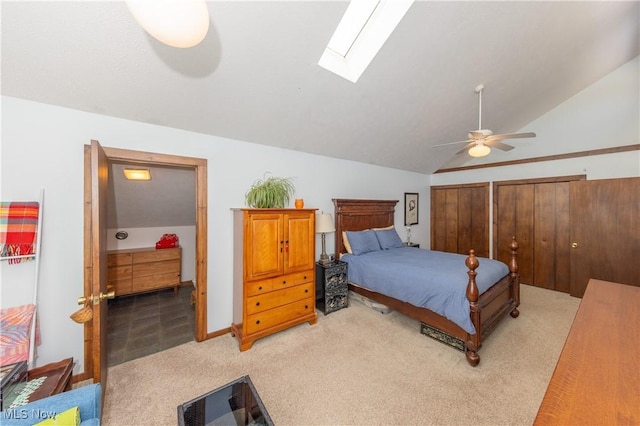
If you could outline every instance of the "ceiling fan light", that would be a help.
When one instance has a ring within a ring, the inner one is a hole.
[[[479,157],[483,157],[489,154],[491,150],[490,147],[487,146],[483,144],[476,144],[476,145],[471,148],[470,148],[468,152],[470,156],[478,158]]]
[[[126,0],[127,6],[136,20],[150,35],[169,46],[181,48],[187,48],[195,46],[205,38],[209,27],[209,14],[206,0],[165,0],[161,1],[147,0]]]

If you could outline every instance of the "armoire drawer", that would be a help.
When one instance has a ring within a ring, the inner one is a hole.
[[[301,285],[286,288],[281,290],[273,291],[263,294],[247,298],[246,305],[246,309],[247,315],[250,315],[300,300],[313,295],[313,283],[306,283]]]
[[[246,296],[249,297],[265,293],[274,290],[283,289],[304,283],[313,282],[314,279],[313,270],[303,271],[303,272],[285,275],[275,278],[271,278],[258,281],[246,282]]]
[[[311,312],[315,312],[315,300],[313,296],[312,297],[252,315],[247,316],[247,320],[246,329],[248,334],[257,333],[288,321],[296,319]]]

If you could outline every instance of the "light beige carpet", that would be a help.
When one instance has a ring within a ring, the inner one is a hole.
[[[276,425],[528,425],[533,422],[580,301],[565,294],[523,285],[519,319],[505,318],[479,351],[481,362],[475,369],[468,365],[464,354],[420,334],[419,323],[395,312],[383,315],[354,300],[348,308],[324,316],[319,312],[318,324],[311,326],[307,323],[255,342],[252,349],[240,353],[236,339],[229,334],[200,343],[191,342],[165,351],[109,368],[103,419],[103,425],[177,425],[176,406],[244,375],[249,375],[270,415]]]

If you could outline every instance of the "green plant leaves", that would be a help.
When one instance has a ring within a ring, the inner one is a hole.
[[[295,191],[295,187],[292,182],[292,178],[283,178],[271,176],[267,177],[265,172],[265,179],[255,181],[252,186],[245,195],[246,202],[249,207],[258,208],[285,208],[288,204]]]

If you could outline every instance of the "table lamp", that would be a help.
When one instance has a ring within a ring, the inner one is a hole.
[[[326,253],[326,249],[325,234],[331,232],[335,232],[335,228],[330,214],[321,213],[316,215],[316,233],[320,233],[322,237],[322,253],[319,262],[323,265],[327,265],[331,263],[329,257]]]

